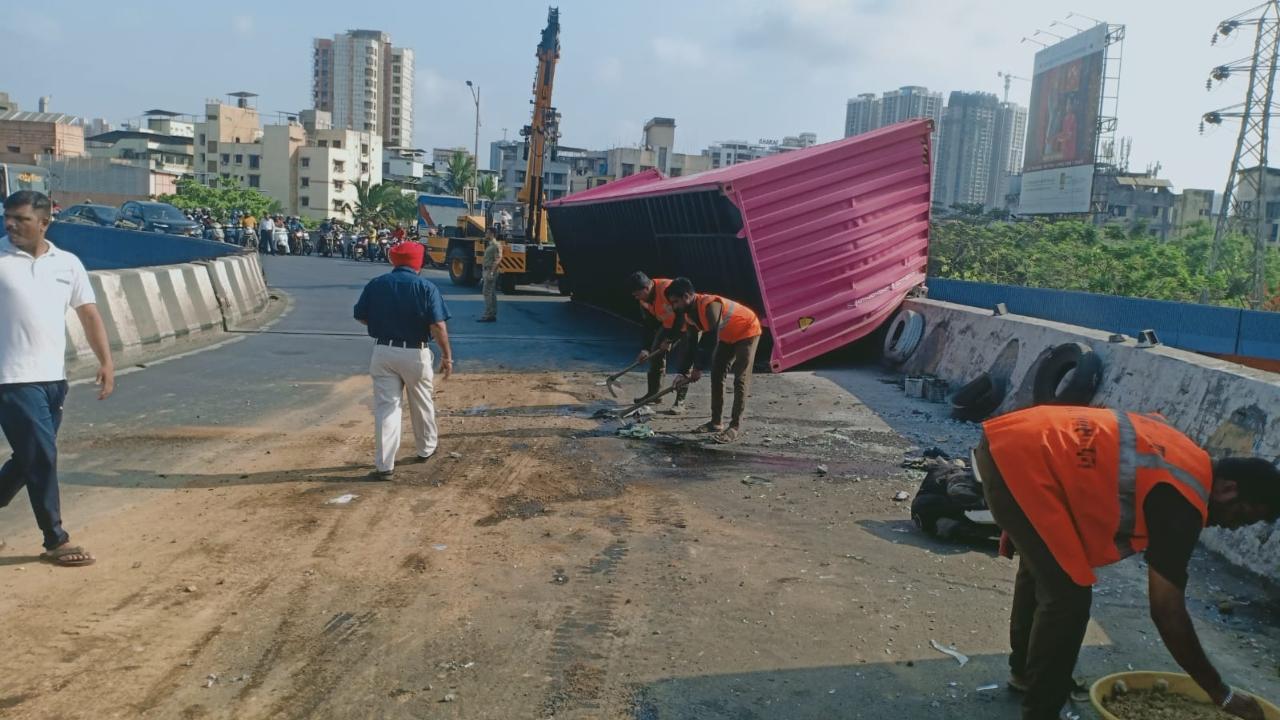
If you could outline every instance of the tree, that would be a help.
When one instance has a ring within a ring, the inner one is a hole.
[[[502,191],[497,177],[493,175],[484,175],[479,178],[477,189],[478,195],[482,200],[495,201],[501,199]]]
[[[283,211],[280,203],[256,189],[246,187],[234,180],[227,178],[220,178],[211,186],[207,186],[191,177],[185,177],[177,181],[177,193],[170,195],[161,195],[156,199],[187,211],[207,207],[215,217],[221,221],[226,221],[234,209],[260,217],[267,214],[277,214]]]
[[[476,172],[475,160],[463,151],[457,151],[450,157],[446,169],[445,185],[447,190],[454,195],[462,195],[464,188],[473,185]]]
[[[1242,234],[1228,234],[1221,248],[1218,267],[1211,276],[1207,269],[1213,230],[1206,224],[1194,225],[1180,237],[1162,242],[1143,227],[1127,231],[1115,225],[1101,228],[1075,221],[979,222],[970,217],[934,222],[931,231],[929,273],[935,277],[1189,302],[1197,302],[1203,289],[1221,305],[1246,306],[1250,294],[1253,260],[1252,245]],[[1266,277],[1270,288],[1280,285],[1280,252],[1268,248]]]
[[[377,226],[383,226],[395,223],[412,221],[416,217],[417,209],[416,199],[411,193],[407,194],[401,186],[394,183],[385,183],[374,185],[367,181],[358,181],[355,188],[357,196],[355,204],[344,208],[352,213],[356,224],[371,224]]]

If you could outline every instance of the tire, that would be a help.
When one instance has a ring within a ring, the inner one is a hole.
[[[1033,387],[1033,403],[1037,405],[1049,404],[1056,405],[1087,405],[1095,395],[1101,379],[1102,365],[1100,356],[1088,345],[1081,343],[1066,343],[1056,347],[1041,360],[1034,376]]]
[[[885,337],[883,356],[886,361],[892,364],[899,364],[906,361],[919,345],[924,333],[924,318],[917,312],[910,310],[901,310],[891,322]]]
[[[517,278],[514,274],[508,273],[504,274],[500,273],[498,279],[498,284],[499,288],[503,294],[510,295],[515,294],[517,285]]]
[[[473,286],[476,282],[474,275],[474,256],[469,254],[462,248],[453,248],[447,255],[446,261],[450,278],[453,284],[463,286]]]
[[[1005,384],[995,380],[985,372],[959,389],[952,399],[952,417],[975,422],[987,418],[1003,402],[1006,392]]]

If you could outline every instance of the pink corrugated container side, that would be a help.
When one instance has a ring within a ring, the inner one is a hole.
[[[665,178],[653,171],[646,177],[634,176],[549,203],[553,207],[627,200],[718,188],[739,210],[744,225],[739,235],[749,244],[764,311],[764,321],[772,334],[771,368],[777,373],[860,339],[875,330],[898,307],[912,288],[924,282],[927,262],[931,191],[931,121],[913,120],[830,143],[684,177]]]
[[[724,189],[743,215],[745,237],[750,243],[773,342],[771,368],[781,371],[862,338],[881,324],[901,303],[910,289],[924,282],[927,262],[930,201],[930,122],[919,121],[900,124],[810,150],[792,154],[788,161],[739,178]]]

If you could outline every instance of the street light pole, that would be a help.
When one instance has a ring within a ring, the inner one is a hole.
[[[479,196],[480,188],[480,85],[472,85],[471,81],[467,81],[467,87],[471,92],[471,99],[476,101],[476,140],[474,154],[471,159],[474,160],[475,170],[471,178],[471,186],[475,187],[475,191]]]

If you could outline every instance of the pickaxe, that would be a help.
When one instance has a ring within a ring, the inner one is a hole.
[[[605,382],[607,388],[611,395],[616,398],[618,396],[614,383],[621,377],[642,364],[643,364],[672,351],[679,343],[678,339],[665,349],[658,349],[641,360],[634,362],[622,370],[608,377]]]

